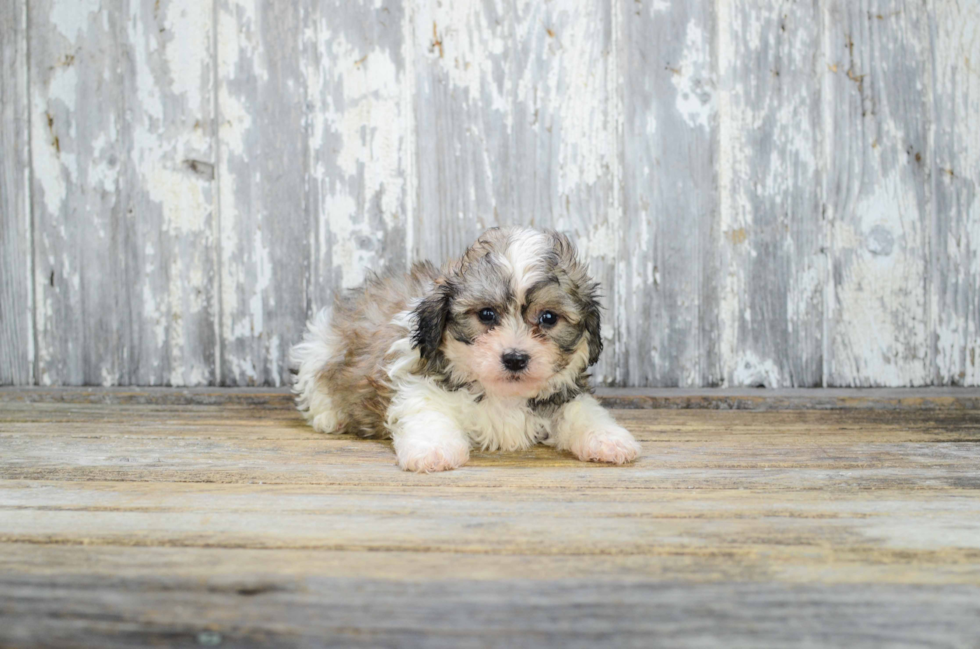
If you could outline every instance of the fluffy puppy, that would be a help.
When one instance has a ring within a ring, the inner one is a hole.
[[[426,262],[416,264],[407,275],[374,277],[335,304],[332,314],[326,308],[310,324],[303,341],[292,349],[297,404],[315,430],[325,433],[350,433],[365,437],[392,437],[399,465],[405,470],[428,472],[457,468],[468,460],[470,448],[515,451],[540,443],[571,452],[581,460],[623,464],[637,458],[640,445],[596,402],[587,383],[587,368],[598,360],[602,347],[597,287],[565,235],[522,228],[489,229],[459,259],[448,262],[441,270]]]

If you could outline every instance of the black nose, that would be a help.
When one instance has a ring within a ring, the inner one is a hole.
[[[505,368],[510,371],[515,372],[523,370],[527,367],[530,357],[529,355],[523,352],[515,351],[507,351],[502,356],[502,362]]]

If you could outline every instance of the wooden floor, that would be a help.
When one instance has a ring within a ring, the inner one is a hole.
[[[864,393],[716,396],[608,393],[609,403],[709,408],[616,410],[616,415],[643,443],[644,457],[632,467],[587,465],[543,447],[524,454],[478,454],[465,468],[444,474],[414,475],[397,470],[390,443],[315,434],[304,426],[283,392],[0,390],[0,646],[187,646],[526,647],[669,646],[690,647],[883,646],[980,647],[980,416],[978,392]],[[798,410],[809,403],[832,409]]]

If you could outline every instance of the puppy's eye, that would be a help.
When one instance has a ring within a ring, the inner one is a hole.
[[[481,322],[485,324],[491,324],[495,322],[497,314],[494,309],[490,308],[482,308],[478,313],[478,317]]]
[[[551,311],[543,311],[539,316],[538,320],[540,325],[547,327],[551,327],[557,324],[558,320],[558,315]]]

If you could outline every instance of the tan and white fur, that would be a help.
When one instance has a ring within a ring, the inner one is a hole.
[[[315,430],[324,433],[350,433],[366,437],[392,437],[399,466],[406,470],[428,472],[454,469],[466,463],[471,449],[518,451],[540,442],[571,453],[581,460],[622,464],[636,459],[640,446],[595,399],[587,382],[587,368],[597,361],[602,348],[597,287],[565,235],[522,228],[492,229],[484,233],[461,257],[438,269],[427,262],[416,264],[408,274],[371,277],[365,284],[320,313],[310,324],[303,341],[291,350],[297,377],[294,389],[299,407]]]

